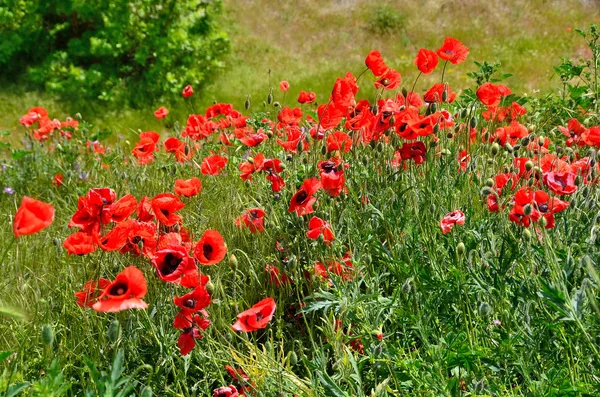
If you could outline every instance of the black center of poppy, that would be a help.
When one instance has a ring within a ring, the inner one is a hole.
[[[196,304],[196,301],[193,299],[187,299],[183,304],[184,307],[190,308],[194,308]]]
[[[334,170],[336,167],[335,163],[331,161],[327,161],[321,164],[321,169],[327,173],[334,171]]]
[[[386,78],[382,80],[382,85],[386,86],[390,84],[390,80]]]
[[[545,203],[541,203],[543,204],[538,204],[538,208],[540,212],[545,213],[548,211],[548,205]]]
[[[164,275],[169,275],[176,271],[182,261],[182,258],[180,258],[170,253],[165,256],[162,268],[161,269],[161,273]]]
[[[565,189],[566,188],[566,184],[564,180],[561,178],[556,178],[555,181],[560,185],[562,189]]]
[[[110,295],[117,296],[121,296],[125,294],[128,290],[128,285],[125,283],[120,283],[113,285],[109,291]]]
[[[203,254],[205,258],[210,259],[214,250],[213,251],[213,247],[209,244],[204,244],[202,248],[203,248]]]
[[[261,321],[264,317],[262,313],[261,312],[257,312],[259,313],[256,313],[256,318],[257,322]]]
[[[160,209],[160,212],[166,217],[168,217],[170,214],[170,212],[166,209]]]
[[[258,212],[255,210],[253,210],[249,212],[249,216],[252,220],[256,220],[258,217]]]
[[[308,197],[308,196],[307,192],[303,191],[301,191],[297,194],[296,199],[296,203],[301,204],[303,204],[306,200]]]
[[[138,244],[142,241],[142,237],[140,236],[136,236],[132,239],[132,243],[137,245]]]

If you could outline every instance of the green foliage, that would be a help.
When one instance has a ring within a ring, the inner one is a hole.
[[[389,5],[382,5],[381,4],[373,6],[367,25],[370,31],[378,35],[383,35],[395,33],[403,31],[405,29],[406,17],[404,16],[393,7]]]
[[[216,27],[215,18],[221,7],[220,0],[118,0],[60,0],[49,2],[42,0],[7,0],[0,8],[0,67],[12,74],[23,72],[27,81],[71,100],[92,98],[112,102],[144,103],[162,96],[180,93],[185,85],[191,84],[197,89],[207,82],[212,73],[223,66],[218,59],[230,49],[227,36]]]

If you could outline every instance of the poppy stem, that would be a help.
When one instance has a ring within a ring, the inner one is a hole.
[[[7,246],[2,254],[0,261],[0,265],[4,265],[4,261],[8,252],[13,246],[17,240],[16,236],[15,238],[14,236],[9,245]]]
[[[446,67],[448,63],[447,59],[444,64],[443,71],[442,70],[442,75],[441,82],[444,83],[444,79]]]
[[[359,74],[355,81],[357,82],[355,83],[357,83],[361,76],[369,70],[369,68],[366,68],[364,71]]]
[[[420,72],[414,82],[410,92],[409,93],[405,99],[405,104],[408,108],[408,101],[409,103],[408,95],[409,97],[411,93],[413,93],[416,86],[416,84],[418,80],[422,74],[422,72]]]

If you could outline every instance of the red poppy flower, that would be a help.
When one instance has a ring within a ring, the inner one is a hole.
[[[292,153],[296,153],[300,150],[304,150],[308,149],[308,145],[305,139],[305,135],[303,133],[297,126],[291,127],[286,127],[287,141],[284,141],[278,138],[277,143],[286,151]]]
[[[289,90],[290,86],[289,82],[285,81],[281,81],[279,84],[280,90],[283,92],[287,92]]]
[[[417,164],[421,164],[425,161],[427,149],[424,143],[420,141],[413,141],[415,142],[404,143],[402,147],[399,150],[400,156],[402,160],[413,160]]]
[[[154,158],[154,153],[156,149],[156,146],[160,138],[159,134],[155,132],[150,131],[148,132],[142,132],[140,135],[140,140],[139,142],[132,151],[132,155],[138,159],[138,164],[143,165],[148,164],[152,162]]]
[[[302,104],[308,104],[312,103],[316,100],[316,96],[314,92],[312,92],[300,91],[298,102]]]
[[[319,161],[318,166],[320,174],[322,188],[328,192],[331,197],[335,197],[339,196],[344,188],[345,182],[345,177],[344,170],[345,166],[341,166],[341,160],[338,158],[333,158],[326,161]]]
[[[289,209],[288,207],[288,212],[296,212],[298,216],[301,216],[315,212],[312,206],[316,200],[316,197],[312,196],[321,188],[321,182],[316,178],[311,178],[304,181],[300,189],[295,193],[291,199]]]
[[[559,195],[569,195],[573,193],[578,189],[575,183],[576,174],[572,172],[568,172],[552,171],[544,174],[543,179],[544,184],[553,192]]]
[[[202,187],[201,181],[198,178],[194,177],[187,180],[177,179],[175,182],[175,193],[180,196],[188,197],[192,197],[197,195],[200,191]]]
[[[62,245],[67,251],[69,256],[72,254],[79,255],[83,255],[88,254],[95,251],[96,245],[96,241],[93,236],[87,233],[81,231],[70,235],[66,238]]]
[[[238,391],[236,387],[232,385],[228,385],[230,386],[223,386],[213,390],[213,396],[216,397],[238,397],[240,396]]]
[[[476,94],[479,99],[484,105],[489,106],[496,106],[500,104],[501,98],[507,96],[511,94],[511,90],[504,85],[487,82],[480,86],[477,90]]]
[[[352,147],[352,138],[347,134],[341,131],[336,131],[329,135],[327,139],[327,151],[330,152],[337,150],[341,150],[344,154],[350,151]]]
[[[53,179],[52,182],[53,185],[57,187],[59,187],[63,186],[63,184],[64,176],[61,174],[56,174]]]
[[[159,109],[154,112],[155,117],[160,120],[161,119],[165,118],[168,115],[169,111],[164,107],[160,107]]]
[[[265,213],[263,209],[257,208],[246,209],[242,215],[235,219],[235,225],[241,228],[246,227],[253,233],[264,232],[264,217]]]
[[[151,201],[147,196],[144,196],[138,204],[137,209],[137,216],[140,221],[144,222],[148,222],[153,221],[155,217],[153,213]]]
[[[345,117],[348,106],[338,106],[334,103],[320,105],[317,109],[320,127],[324,129],[328,129],[333,128],[339,125],[343,118]]]
[[[167,248],[158,250],[155,254],[152,260],[152,264],[156,268],[159,278],[164,281],[185,286],[189,286],[188,280],[198,279],[198,271],[194,259],[188,255],[187,250],[184,246],[178,245],[172,245]]]
[[[156,240],[156,231],[157,227],[155,223],[149,222],[144,222],[133,220],[128,234],[126,243],[121,250],[120,253],[130,253],[135,256],[139,256],[143,253],[146,257],[151,258],[153,257],[156,250],[157,243]]]
[[[426,49],[421,48],[418,53],[415,59],[414,63],[417,67],[420,72],[424,74],[428,74],[435,70],[438,63],[438,58],[437,54],[433,51]]]
[[[147,289],[146,281],[142,272],[135,267],[129,266],[116,276],[115,280],[110,284],[106,286],[98,301],[91,307],[98,312],[116,312],[131,309],[147,309],[147,304],[141,299],[146,295]]]
[[[265,268],[266,273],[269,275],[269,282],[279,287],[284,284],[292,283],[292,279],[283,271],[276,267],[271,264],[267,264]]]
[[[335,83],[332,92],[332,96],[331,96],[334,106],[330,106],[329,108],[336,108],[345,109],[351,106],[355,106],[355,97],[357,92],[359,88],[356,82],[356,78],[349,71],[344,78],[338,78]]]
[[[298,126],[301,120],[302,116],[302,112],[301,108],[297,107],[293,109],[287,106],[286,106],[278,113],[277,118],[280,124],[279,126]]]
[[[444,216],[440,222],[440,226],[444,235],[450,232],[455,224],[464,225],[465,221],[465,216],[463,212],[459,210],[456,210]]]
[[[374,84],[375,88],[383,88],[391,90],[399,87],[401,83],[401,74],[397,70],[390,68],[386,73],[379,77],[379,78]]]
[[[163,193],[154,197],[151,202],[152,209],[157,219],[165,226],[172,226],[178,223],[183,219],[181,217],[175,213],[184,208],[185,204],[181,202],[176,195],[169,193]]]
[[[266,327],[269,322],[272,318],[276,310],[276,306],[275,301],[271,298],[265,298],[247,310],[237,315],[238,320],[232,325],[232,330],[240,332],[252,332]]]
[[[389,68],[385,63],[380,52],[377,50],[372,50],[367,56],[365,62],[366,66],[371,70],[374,76],[381,76],[386,73]]]
[[[84,286],[82,290],[74,294],[77,300],[76,302],[80,307],[85,308],[92,307],[97,301],[99,297],[107,286],[111,284],[110,280],[102,278],[98,280],[92,280],[87,282]]]
[[[128,238],[132,225],[133,220],[127,220],[117,224],[113,229],[100,239],[99,243],[102,250],[107,251],[112,251],[119,250],[123,248],[127,242]]]
[[[194,251],[194,256],[198,261],[200,263],[204,265],[213,265],[219,263],[225,256],[227,252],[227,247],[223,238],[219,232],[215,230],[206,230],[196,245]]]
[[[309,239],[317,240],[322,234],[324,243],[329,244],[333,241],[335,237],[330,224],[318,217],[312,217],[309,222],[308,226],[309,230],[306,234]]]
[[[190,292],[180,297],[174,297],[174,303],[181,309],[175,318],[173,326],[178,329],[186,329],[191,327],[193,320],[192,315],[197,312],[201,311],[210,305],[211,299],[204,285],[198,285]]]
[[[545,218],[546,222],[545,228],[550,229],[554,227],[555,223],[554,214],[562,211],[569,207],[569,203],[561,200],[557,198],[552,197],[542,190],[534,192],[534,201],[535,209]]]
[[[55,211],[52,205],[24,196],[18,209],[13,222],[13,231],[16,238],[22,235],[31,235],[37,233],[51,225],[54,219],[54,215]]]
[[[186,98],[187,98],[193,95],[194,93],[193,89],[191,85],[187,85],[184,89],[182,93],[183,97]]]
[[[111,204],[109,210],[111,214],[111,220],[114,222],[120,222],[128,218],[132,214],[136,211],[137,202],[134,196],[130,194],[127,194],[117,201]]]
[[[220,173],[225,167],[227,163],[228,159],[224,157],[217,155],[213,155],[205,158],[202,162],[201,166],[201,170],[202,174],[207,175],[219,175]]]
[[[437,50],[437,55],[442,59],[449,61],[454,64],[459,64],[465,61],[469,53],[469,49],[465,46],[458,40],[454,38],[447,37],[444,42],[442,46]]]
[[[208,328],[211,324],[209,320],[205,317],[207,315],[205,311],[201,311],[202,315],[198,314],[194,314],[189,316],[189,320],[190,326],[183,331],[178,340],[178,346],[180,349],[180,353],[183,357],[188,354],[192,351],[196,344],[195,340],[203,338],[200,331]]]
[[[456,99],[456,94],[452,92],[450,85],[446,84],[438,83],[433,86],[425,93],[423,98],[425,102],[429,103],[440,102],[444,102],[451,103]],[[444,92],[446,92],[446,101],[443,100],[444,96]]]

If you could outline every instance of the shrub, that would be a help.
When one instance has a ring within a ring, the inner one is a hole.
[[[178,93],[187,83],[197,87],[205,83],[210,74],[221,67],[220,57],[229,50],[227,35],[217,29],[214,18],[221,10],[221,0],[58,0],[50,2],[42,0],[9,0],[0,9],[0,68],[11,74],[20,74],[26,81],[71,99],[96,98],[107,101],[126,100],[131,103],[141,103],[164,95]]]
[[[375,34],[381,35],[399,32],[403,30],[406,18],[393,7],[388,5],[379,5],[374,7],[368,21],[368,29]]]

